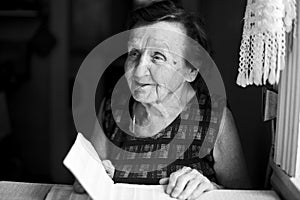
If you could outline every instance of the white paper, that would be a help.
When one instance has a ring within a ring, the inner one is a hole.
[[[89,141],[84,138],[82,134],[79,133],[75,142],[67,156],[64,161],[64,164],[73,174],[85,189],[90,196],[94,199],[105,199],[109,200],[110,199],[113,187],[113,182],[111,178],[107,175],[103,166],[95,150]]]
[[[164,192],[164,186],[160,185],[143,185],[114,183],[112,179],[107,174],[97,153],[92,145],[83,135],[79,133],[75,142],[65,159],[64,164],[73,174],[82,185],[92,199],[97,200],[175,200]],[[219,199],[220,200],[241,200],[239,199],[248,200],[279,200],[279,198],[274,191],[237,190],[212,190],[214,191],[207,192],[201,195],[198,199],[203,200]]]
[[[102,163],[97,153],[91,143],[80,133],[78,133],[77,139],[68,154],[64,160],[64,164],[73,174],[85,189],[90,196],[92,198],[96,200],[137,200],[141,199],[146,200],[154,200],[158,199],[163,200],[170,200],[175,198],[172,198],[164,192],[164,186],[160,185],[147,185],[125,184],[118,183],[114,184],[113,180],[108,176]]]

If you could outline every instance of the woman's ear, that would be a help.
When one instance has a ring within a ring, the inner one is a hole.
[[[198,70],[193,67],[189,66],[187,66],[188,70],[187,68],[185,75],[185,78],[187,82],[192,82],[196,79],[198,72]]]

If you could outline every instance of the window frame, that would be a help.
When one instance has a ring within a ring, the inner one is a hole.
[[[271,184],[275,191],[285,199],[298,199],[300,195],[300,120],[300,41],[299,37],[300,29],[299,5],[297,2],[297,16],[295,26],[294,33],[290,33],[287,37],[287,54],[286,58],[287,64],[281,75],[281,79],[279,84],[278,99],[278,103],[275,140],[274,149],[274,156],[270,164],[273,170],[273,173],[271,177]]]

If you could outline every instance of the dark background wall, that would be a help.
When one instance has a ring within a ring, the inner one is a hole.
[[[38,182],[72,183],[72,177],[62,164],[63,159],[75,138],[76,134],[72,119],[71,106],[71,99],[72,85],[78,69],[82,61],[92,48],[108,37],[125,29],[125,21],[129,10],[133,9],[133,2],[129,0],[31,0],[14,0],[0,3],[0,102],[6,101],[4,109],[0,109],[0,127],[6,127],[8,123],[10,128],[0,129],[0,157],[1,161],[0,180],[10,180]],[[251,179],[255,187],[263,187],[270,143],[270,137],[268,126],[262,119],[262,89],[258,87],[240,88],[235,82],[237,76],[239,47],[241,39],[244,13],[247,0],[211,1],[183,0],[183,4],[185,8],[201,16],[205,22],[215,55],[214,59],[223,77],[227,93],[228,100],[238,128],[244,151]],[[21,9],[26,12],[16,12],[16,9]]]
[[[267,123],[263,122],[262,91],[262,87],[251,86],[243,88],[235,84],[237,75],[240,43],[242,34],[243,20],[246,5],[246,1],[237,0],[223,1],[211,0],[209,1],[202,1],[202,6],[200,2],[200,11],[204,16],[206,22],[208,33],[210,37],[215,55],[214,59],[222,75],[225,84],[227,97],[229,104],[235,118],[246,158],[249,173],[253,183],[257,187],[262,187],[265,177],[265,171],[267,166],[269,147],[270,149],[270,134]]]

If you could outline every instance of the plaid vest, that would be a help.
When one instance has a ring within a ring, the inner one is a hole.
[[[112,144],[109,148],[109,158],[115,167],[116,170],[113,178],[115,182],[123,183],[146,184],[159,184],[159,179],[170,176],[170,174],[186,166],[196,169],[212,181],[217,182],[213,165],[214,165],[213,150],[217,136],[224,106],[221,101],[216,100],[212,101],[213,98],[209,96],[208,92],[197,92],[178,117],[170,124],[153,137],[139,138],[126,133],[129,129],[125,130],[121,127],[129,127],[131,118],[130,115],[130,109],[135,101],[131,99],[128,106],[122,97],[118,98],[118,102],[112,102],[109,97],[104,98],[103,110],[101,114],[102,122],[100,123],[106,135]]]

